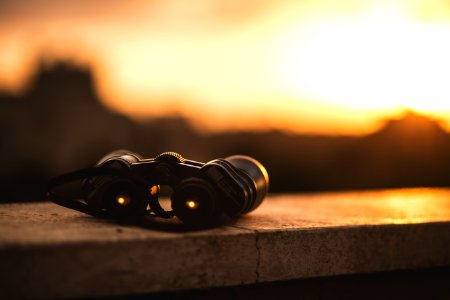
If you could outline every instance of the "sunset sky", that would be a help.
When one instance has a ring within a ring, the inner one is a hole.
[[[377,130],[384,118],[398,118],[406,108],[439,117],[450,130],[450,2],[433,0],[399,0],[383,1],[329,0],[277,1],[273,0],[119,1],[98,0],[94,1],[19,0],[15,1],[0,1],[0,89],[19,93],[24,90],[40,59],[51,61],[59,59],[72,60],[92,68],[99,94],[107,106],[136,118],[174,114],[185,116],[199,129],[207,131],[235,129],[279,129],[303,133],[338,134],[364,134]]]

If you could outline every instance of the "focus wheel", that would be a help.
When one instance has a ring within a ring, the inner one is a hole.
[[[155,157],[155,160],[158,161],[163,161],[171,163],[182,163],[186,160],[178,153],[174,152],[163,152]]]

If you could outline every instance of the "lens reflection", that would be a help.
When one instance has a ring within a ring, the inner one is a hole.
[[[120,194],[116,197],[116,201],[119,205],[124,206],[126,206],[131,202],[130,199],[129,195],[121,194]]]
[[[187,200],[185,204],[187,204],[185,205],[191,209],[195,209],[198,208],[199,204],[197,201],[193,200]]]

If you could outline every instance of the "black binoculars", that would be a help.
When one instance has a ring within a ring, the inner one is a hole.
[[[123,220],[131,220],[148,215],[153,215],[165,218],[177,217],[185,224],[195,226],[220,224],[256,209],[260,205],[267,194],[269,181],[268,174],[263,165],[251,157],[240,155],[231,156],[224,159],[216,159],[206,163],[185,159],[180,154],[173,152],[165,152],[151,159],[144,159],[139,155],[129,151],[119,150],[105,156],[92,168],[83,169],[56,177],[48,182],[48,197],[57,204],[96,216],[108,217]],[[82,184],[77,197],[66,197],[56,194],[55,189],[76,180],[82,180]],[[170,197],[172,211],[166,211],[159,202],[160,186],[169,186],[173,191]]]

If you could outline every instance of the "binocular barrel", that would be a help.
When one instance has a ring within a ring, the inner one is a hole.
[[[172,207],[176,216],[187,224],[220,222],[230,218],[236,218],[257,208],[267,194],[268,190],[268,176],[264,167],[257,161],[247,156],[237,155],[222,159],[218,159],[207,163],[199,170],[195,176],[183,180],[175,189],[171,197],[172,203]]]
[[[257,208],[262,202],[268,192],[269,184],[269,177],[267,172],[264,166],[257,160],[247,156],[239,155],[234,155],[224,159],[229,162],[234,166],[246,174],[252,181],[254,185],[255,189],[255,198],[249,209],[244,212],[249,212]]]
[[[152,159],[144,159],[138,154],[124,150],[117,150],[101,158],[92,170],[91,175],[84,178],[82,192],[85,203],[92,212],[104,212],[115,218],[124,219],[131,219],[152,213],[158,216],[165,217],[177,216],[183,223],[196,226],[201,225],[222,223],[227,220],[236,218],[255,209],[261,204],[268,192],[269,179],[267,171],[261,163],[251,157],[240,155],[231,156],[224,159],[216,159],[206,163],[202,163],[184,159],[181,155],[171,152],[163,153]],[[174,192],[170,196],[172,211],[167,212],[160,206],[158,198],[160,185],[169,185]],[[60,177],[70,178],[70,173]],[[87,174],[82,172],[78,174]]]

